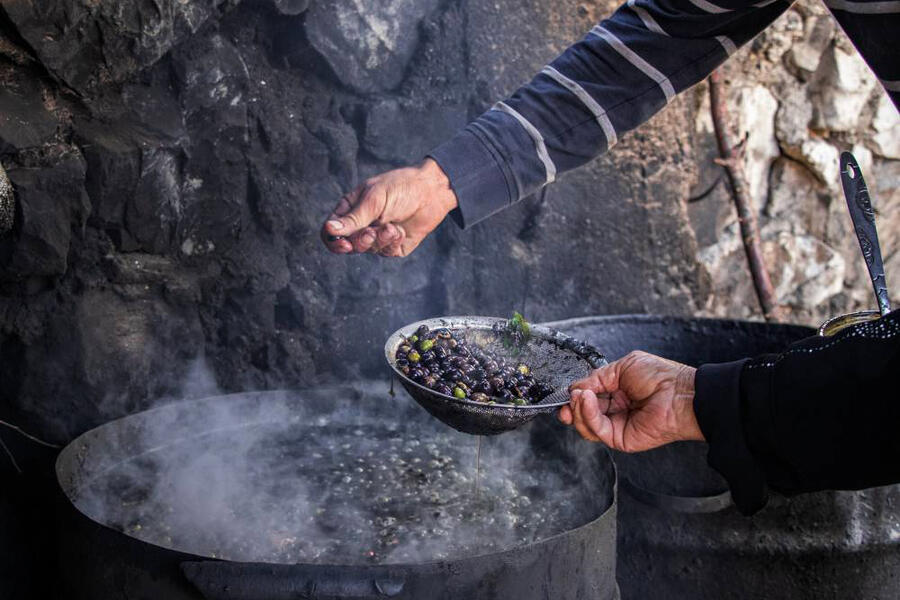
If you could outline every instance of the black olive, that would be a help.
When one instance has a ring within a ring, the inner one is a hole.
[[[463,345],[457,345],[456,349],[456,353],[461,356],[465,357],[469,357],[470,353],[467,347]]]
[[[485,393],[477,392],[471,395],[470,399],[474,401],[483,403],[487,403],[490,399]]]
[[[430,374],[424,378],[423,382],[426,386],[430,388],[434,388],[439,381],[438,376],[434,374]]]
[[[403,358],[397,358],[395,362],[395,364],[398,369],[403,367],[407,367],[409,366],[409,362],[405,357]]]
[[[404,375],[409,376],[410,371],[410,367],[408,366],[402,366],[404,367],[400,367],[400,370]]]
[[[433,350],[434,354],[437,359],[443,359],[449,356],[449,351],[445,346],[437,345]]]
[[[415,335],[416,335],[421,338],[422,337],[429,332],[429,330],[428,326],[423,324],[416,330]]]
[[[504,401],[511,402],[514,398],[514,394],[510,390],[506,389],[502,389],[495,395]]]
[[[410,368],[409,376],[412,380],[418,382],[416,383],[421,383],[424,379],[426,375],[425,371],[420,367]]]
[[[412,349],[410,344],[401,344],[398,349],[397,353],[398,358],[401,354],[405,356]]]
[[[435,356],[434,352],[430,350],[425,350],[427,351],[420,352],[420,360],[425,363],[431,362],[435,360]]]
[[[498,391],[504,388],[504,381],[502,377],[495,377],[490,378],[489,382],[492,387],[493,388]]]
[[[484,379],[479,379],[473,386],[473,391],[477,392],[481,392],[486,394],[490,394],[492,392],[492,388],[489,382]]]
[[[452,389],[448,384],[443,382],[439,382],[433,387],[434,391],[441,394],[450,395],[452,394]]]

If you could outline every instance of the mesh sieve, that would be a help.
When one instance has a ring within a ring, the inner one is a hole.
[[[515,429],[542,413],[552,412],[569,402],[567,387],[571,382],[585,376],[593,369],[607,363],[604,356],[595,348],[556,331],[537,325],[531,325],[531,336],[525,344],[513,348],[504,343],[495,326],[505,325],[506,319],[472,316],[453,316],[424,320],[407,325],[390,336],[385,345],[385,356],[396,377],[412,398],[436,418],[458,431],[476,435],[494,435]],[[409,379],[395,366],[396,351],[405,338],[413,334],[422,324],[430,329],[447,328],[470,345],[478,346],[496,357],[527,364],[536,379],[548,383],[555,391],[538,403],[521,406],[498,404],[490,405],[439,393]]]

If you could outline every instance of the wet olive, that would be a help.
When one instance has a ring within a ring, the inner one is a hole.
[[[514,397],[513,393],[507,389],[501,389],[495,395],[502,400],[507,401],[513,401]]]
[[[490,378],[489,382],[492,387],[493,388],[498,391],[505,387],[505,383],[502,377],[495,377]]]
[[[441,359],[448,357],[450,353],[446,346],[438,345],[433,349],[434,355],[435,353],[436,358]]]
[[[482,379],[475,382],[472,389],[477,392],[481,392],[487,394],[491,394],[491,385],[486,379]]]
[[[530,372],[530,370],[528,366],[523,364],[519,364],[516,368],[516,369],[520,374],[524,375],[528,375]]]
[[[451,395],[452,391],[451,387],[447,384],[443,382],[438,382],[433,389],[440,394]]]
[[[425,376],[424,370],[419,367],[415,367],[410,369],[409,376],[413,381],[420,383],[424,380]]]
[[[471,400],[482,403],[486,403],[491,399],[484,393],[480,392],[476,392],[471,395]]]
[[[427,351],[431,349],[434,345],[434,340],[430,339],[423,339],[418,342],[417,346],[418,346],[419,350],[423,351]]]
[[[513,402],[515,405],[519,406],[527,404],[527,401],[523,398],[519,397],[514,399]]]
[[[422,336],[430,331],[428,326],[423,324],[416,330],[415,335]]]
[[[456,381],[456,386],[460,388],[465,392],[467,393],[467,394],[471,392],[471,386],[467,383],[464,381],[458,381],[457,383]]]
[[[435,360],[435,356],[433,351],[428,350],[420,352],[420,360],[424,362],[430,362]]]
[[[410,345],[405,343],[399,346],[397,353],[398,356],[402,354],[404,356],[412,349]]]
[[[458,386],[453,389],[452,395],[457,398],[462,399],[466,398],[466,392]]]
[[[438,376],[434,374],[430,374],[424,378],[423,382],[426,386],[430,388],[434,388],[439,381]]]
[[[395,362],[395,364],[398,369],[403,367],[407,367],[409,366],[409,362],[405,357],[403,358],[397,358]]]
[[[419,337],[419,336],[414,334],[405,340],[410,344],[414,344],[418,341]]]
[[[420,355],[417,351],[413,350],[407,354],[407,358],[410,363],[418,363],[420,360]]]

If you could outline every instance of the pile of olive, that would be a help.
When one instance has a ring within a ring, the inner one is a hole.
[[[500,358],[492,356],[479,347],[470,347],[446,328],[431,330],[423,324],[399,346],[395,356],[396,367],[413,381],[442,394],[489,404],[501,403],[519,405],[537,403],[554,390],[545,382],[535,380],[530,368],[524,364],[511,364]]]

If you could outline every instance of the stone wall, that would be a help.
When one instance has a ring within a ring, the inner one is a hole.
[[[0,160],[16,191],[14,230],[0,240],[0,414],[60,442],[103,421],[147,406],[162,396],[182,394],[199,357],[211,366],[217,386],[229,390],[300,386],[357,375],[385,376],[380,347],[390,331],[414,319],[443,314],[507,315],[516,308],[535,320],[624,312],[758,316],[734,226],[733,209],[715,168],[703,86],[681,98],[603,157],[514,208],[463,233],[447,222],[408,260],[331,256],[318,241],[318,227],[341,193],[366,176],[413,161],[522,82],[613,8],[609,3],[494,0],[332,0],[162,0],[152,3],[116,0],[7,1],[0,8]],[[872,304],[835,183],[838,149],[856,147],[875,195],[893,284],[900,284],[900,227],[890,203],[898,203],[897,116],[821,9],[801,3],[729,66],[733,112],[749,132],[747,160],[778,292],[800,322],[815,322],[833,312]]]
[[[780,303],[786,307],[788,320],[816,326],[831,315],[876,307],[873,292],[845,204],[839,177],[839,153],[851,150],[861,164],[875,207],[891,296],[900,298],[900,117],[884,91],[821,2],[801,0],[728,64],[730,110],[742,137],[746,135],[744,162],[750,189],[759,211],[764,250]],[[757,319],[761,314],[749,279],[734,210],[723,181],[689,208],[701,248],[699,257],[711,275],[712,290],[702,314]],[[718,181],[719,170],[708,165],[713,141],[706,86],[696,88],[696,131],[702,173],[693,195],[700,196]]]
[[[17,207],[13,232],[0,241],[0,415],[58,441],[171,394],[180,394],[197,358],[204,357],[222,390],[300,386],[357,375],[385,376],[381,347],[388,333],[414,319],[444,314],[506,315],[518,308],[535,320],[614,312],[694,313],[705,305],[710,289],[684,202],[697,175],[691,133],[678,125],[693,120],[692,98],[683,98],[601,160],[513,209],[464,233],[447,222],[408,260],[330,256],[318,241],[319,225],[342,192],[369,175],[413,161],[526,79],[591,26],[604,9],[571,0],[555,4],[506,0],[382,0],[378,2],[277,0],[162,0],[152,3],[116,0],[8,1],[0,8],[0,160],[15,188]]]

